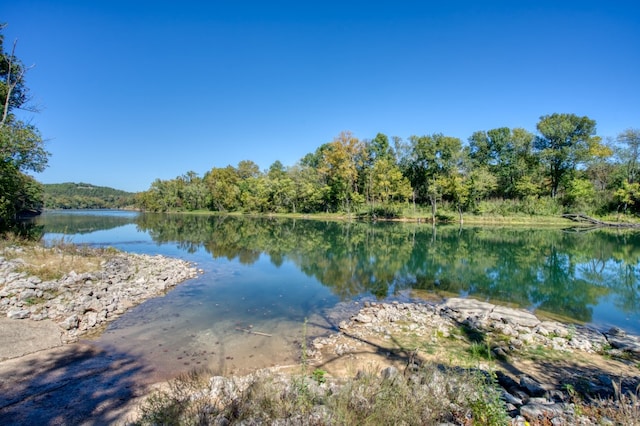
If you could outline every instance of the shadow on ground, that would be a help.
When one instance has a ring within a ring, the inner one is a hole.
[[[0,363],[0,424],[5,425],[111,424],[124,420],[136,398],[143,395],[147,389],[143,377],[151,377],[152,368],[141,364],[137,357],[131,354],[106,352],[86,343],[78,343],[48,350]]]

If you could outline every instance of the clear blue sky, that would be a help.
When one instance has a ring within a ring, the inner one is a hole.
[[[85,182],[132,191],[147,190],[155,178],[170,179],[191,170],[201,175],[211,169],[252,159],[264,170],[277,159],[288,167],[346,129],[362,139],[371,139],[379,132],[404,138],[437,132],[467,140],[474,131],[503,127],[522,127],[534,132],[540,116],[556,112],[586,115],[597,121],[599,136],[612,138],[627,128],[640,128],[640,4],[636,1],[526,1],[330,1],[220,1],[23,0],[5,2],[0,9],[0,21],[6,21],[5,46],[18,39],[17,55],[28,65],[35,64],[26,82],[42,111],[31,118],[46,139],[51,156],[48,169],[35,177],[44,183]]]

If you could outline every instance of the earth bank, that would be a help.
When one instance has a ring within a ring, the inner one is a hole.
[[[619,409],[620,395],[636,395],[639,383],[640,340],[619,329],[603,330],[539,319],[529,312],[468,299],[451,298],[441,302],[386,303],[366,302],[348,319],[342,319],[344,312],[353,312],[354,306],[339,306],[325,316],[336,319],[336,333],[303,343],[301,358],[310,386],[305,388],[324,397],[338,391],[347,378],[357,381],[371,371],[382,379],[407,380],[422,389],[442,380],[454,381],[449,374],[426,383],[419,376],[425,369],[434,372],[460,368],[496,378],[503,404],[514,424],[597,424],[603,419],[576,412],[575,398],[577,394],[600,412],[603,400],[613,410]],[[165,293],[180,282],[196,275],[195,267],[181,260],[121,253],[106,253],[98,271],[78,273],[72,271],[55,280],[43,280],[25,273],[20,248],[10,248],[0,256],[0,311],[5,316],[0,321],[0,424],[77,424],[124,423],[132,418],[132,409],[149,391],[128,379],[145,368],[126,355],[98,351],[87,342],[76,343],[80,337],[101,332],[104,325],[142,301]],[[212,377],[203,389],[193,390],[193,398],[204,395],[212,406],[235,405],[249,387],[266,374],[277,374],[284,386],[290,386],[300,372],[297,368],[280,377],[277,369],[241,377]],[[320,406],[316,411],[318,425],[329,418]],[[299,422],[281,424],[309,424],[308,419],[298,418]],[[460,425],[459,418],[448,418],[449,423]],[[630,407],[640,413],[636,398]],[[230,421],[223,415],[217,419],[223,424]]]

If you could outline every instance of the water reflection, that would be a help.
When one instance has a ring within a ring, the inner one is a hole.
[[[137,219],[139,228],[148,232],[156,242],[178,241],[182,249],[192,252],[202,247],[215,258],[233,259],[247,265],[255,263],[264,252],[277,267],[287,260],[293,262],[304,274],[315,278],[343,300],[367,293],[383,298],[406,289],[422,289],[444,295],[470,295],[478,298],[511,303],[524,307],[541,310],[586,322],[594,321],[593,310],[603,299],[631,318],[627,328],[640,329],[640,281],[639,277],[640,239],[639,234],[602,231],[571,233],[556,229],[539,229],[480,227],[465,228],[447,227],[433,229],[424,225],[380,223],[374,224],[234,217],[144,214]]]
[[[294,268],[344,301],[369,294],[381,299],[409,290],[418,289],[444,296],[465,295],[542,311],[604,326],[615,325],[640,333],[640,234],[629,232],[595,231],[583,233],[551,229],[504,228],[494,227],[439,227],[435,229],[423,224],[385,223],[374,224],[303,220],[176,214],[139,214],[128,212],[76,213],[46,213],[43,219],[47,236],[74,234],[73,241],[101,244],[118,244],[126,250],[175,255],[167,249],[172,247],[185,258],[200,262],[203,255],[217,264],[221,261],[231,262],[239,267],[251,267],[252,280],[260,282],[264,267],[255,268],[258,263],[272,264],[284,286],[299,281],[290,270]],[[299,315],[307,315],[310,311],[303,309]],[[299,295],[296,305],[306,298]]]

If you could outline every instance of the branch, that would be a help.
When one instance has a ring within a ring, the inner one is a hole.
[[[13,44],[11,54],[7,56],[8,65],[6,79],[7,88],[7,92],[6,97],[4,101],[2,118],[0,120],[0,129],[4,126],[6,122],[8,117],[11,95],[13,91],[17,85],[22,79],[27,70],[23,67],[19,67],[19,72],[13,83],[12,80],[12,71],[14,63],[15,53],[16,48],[18,39],[16,39]]]

